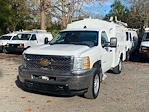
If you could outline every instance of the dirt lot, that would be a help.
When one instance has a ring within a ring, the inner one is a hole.
[[[26,92],[17,87],[15,82],[18,74],[17,71],[18,66],[21,64],[21,56],[19,55],[12,55],[8,54],[6,55],[1,53],[0,56],[0,112],[149,112],[149,63],[130,62],[124,63],[124,67],[123,71],[120,75],[116,75],[108,73],[107,72],[108,77],[101,85],[100,93],[99,97],[95,100],[91,100],[83,98],[78,96],[70,97],[56,97],[52,96]]]

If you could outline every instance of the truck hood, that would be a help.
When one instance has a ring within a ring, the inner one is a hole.
[[[28,40],[12,40],[7,43],[9,44],[24,44],[28,43]]]
[[[149,41],[142,41],[141,44],[141,46],[148,47],[149,47]]]
[[[65,44],[61,45],[60,44],[56,44],[54,45],[42,45],[38,47],[33,47],[28,49],[24,51],[24,54],[30,54],[45,55],[60,55],[65,56],[63,55],[68,56],[73,56],[77,57],[81,55],[80,54],[84,52],[90,48],[88,46],[80,45]]]

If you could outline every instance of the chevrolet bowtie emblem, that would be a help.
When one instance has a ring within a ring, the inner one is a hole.
[[[39,62],[40,65],[45,66],[47,66],[52,63],[47,59],[41,59]]]

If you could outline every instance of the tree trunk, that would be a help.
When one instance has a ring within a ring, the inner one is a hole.
[[[45,30],[46,28],[46,24],[45,26],[46,21],[46,17],[44,8],[45,4],[45,0],[40,0],[40,24],[41,30]]]
[[[41,30],[45,30],[46,29],[45,22],[46,24],[46,19],[44,10],[41,11],[41,15],[40,18],[41,16],[40,21]]]

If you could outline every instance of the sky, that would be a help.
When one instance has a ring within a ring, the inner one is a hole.
[[[96,3],[88,4],[83,8],[88,12],[90,12],[96,14],[105,15],[110,11],[112,3],[113,3],[113,0],[112,0],[105,2],[102,4]]]
[[[97,3],[88,4],[84,6],[84,9],[88,12],[95,14],[99,14],[105,16],[108,12],[109,14],[110,9],[111,11],[111,6],[114,2],[116,0],[107,0],[107,1],[101,4]],[[126,3],[122,3],[126,6],[129,4]]]

